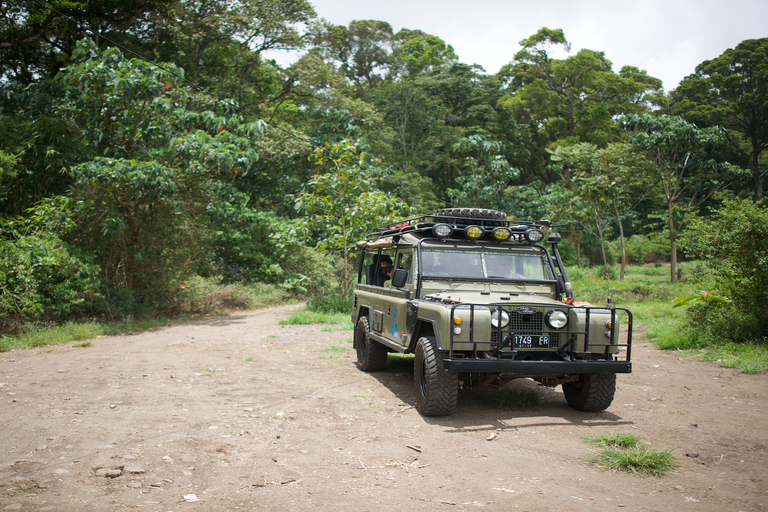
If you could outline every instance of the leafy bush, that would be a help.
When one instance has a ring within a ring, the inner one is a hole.
[[[625,239],[625,245],[628,264],[634,264],[638,265],[657,262],[669,262],[671,254],[668,232],[659,232],[659,233],[647,235],[634,235]],[[616,263],[620,263],[621,259],[621,243],[620,239],[616,239],[608,243],[609,251],[609,258]]]
[[[351,290],[346,293],[342,293],[337,291],[323,294],[310,299],[307,304],[307,309],[314,312],[323,313],[345,313],[349,314],[351,312],[352,296]]]
[[[695,216],[691,219],[687,230],[680,234],[679,241],[681,246],[689,256],[702,259],[704,268],[695,275],[701,286],[707,290],[714,290],[715,294],[707,294],[707,300],[694,301],[689,309],[692,327],[700,336],[710,340],[731,340],[735,342],[755,341],[764,343],[768,338],[768,310],[765,306],[768,301],[768,209],[765,205],[755,204],[748,200],[727,200],[719,210],[713,211],[710,217]],[[721,295],[729,300],[712,300]]]
[[[223,285],[218,283],[217,279],[199,277],[195,276],[179,285],[179,290],[174,302],[173,313],[208,314],[223,310],[251,309],[262,306],[279,304],[286,299],[286,292],[273,285],[260,283],[248,285],[234,283]]]
[[[58,320],[69,318],[88,309],[96,297],[98,268],[90,262],[88,258],[75,252],[54,235],[48,234],[44,237],[36,234],[22,236],[16,236],[9,239],[0,239],[0,329],[9,332],[25,321],[45,319]]]

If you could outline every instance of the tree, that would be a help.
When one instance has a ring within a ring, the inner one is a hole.
[[[161,16],[171,4],[179,0],[137,0],[125,2],[107,0],[89,1],[53,0],[42,2],[31,0],[9,0],[0,7],[0,51],[0,76],[26,85],[44,78],[52,78],[62,68],[69,64],[69,59],[78,42],[85,37],[91,37],[96,45],[101,46],[106,43],[104,36],[125,46],[136,48],[141,42],[148,20]]]
[[[753,201],[758,202],[763,198],[763,182],[766,170],[761,166],[761,158],[768,145],[768,38],[744,40],[733,49],[729,49],[715,59],[705,61],[698,65],[694,74],[687,76],[670,95],[673,102],[668,109],[670,113],[680,115],[693,122],[704,122],[707,126],[719,125],[726,129],[725,136],[729,146],[742,166],[750,169],[752,177]]]
[[[349,267],[350,254],[354,246],[350,247],[350,241],[361,239],[368,231],[377,226],[412,216],[411,208],[400,200],[389,196],[375,189],[367,176],[365,154],[359,152],[356,145],[347,140],[334,145],[327,145],[317,149],[314,156],[319,165],[331,167],[327,173],[315,175],[306,185],[306,191],[296,197],[296,209],[306,214],[308,227],[318,236],[317,247],[334,255],[341,255],[343,262],[341,273],[341,289],[344,293],[350,287]]]
[[[338,66],[339,71],[355,86],[356,93],[359,98],[364,98],[367,90],[376,87],[383,79],[389,64],[392,33],[392,29],[388,22],[372,20],[355,20],[349,23],[349,27],[339,26],[326,23],[316,26],[314,30],[314,42],[316,50],[326,59]]]
[[[615,221],[618,227],[622,250],[620,278],[623,282],[626,263],[626,250],[622,217],[632,206],[632,201],[638,197],[633,192],[651,185],[646,178],[647,169],[642,159],[637,157],[630,146],[622,143],[613,143],[602,149],[588,143],[583,143],[570,146],[560,146],[553,153],[552,159],[562,163],[564,167],[564,185],[572,190],[578,198],[589,204],[592,213],[591,223],[596,227],[600,241],[604,267],[608,269],[605,241],[606,228]]]
[[[480,135],[473,135],[459,140],[453,147],[453,151],[458,154],[464,171],[456,180],[457,188],[446,190],[454,205],[498,209],[506,209],[507,198],[506,189],[517,176],[516,170],[510,167],[502,152],[503,144],[497,141],[491,141]]]
[[[532,141],[540,150],[541,160],[536,171],[543,180],[551,182],[557,179],[548,171],[549,155],[543,150],[560,141],[567,143],[588,142],[601,147],[610,142],[620,142],[620,134],[614,122],[615,116],[646,112],[661,92],[662,82],[633,67],[624,67],[617,75],[603,52],[584,49],[565,59],[553,59],[550,54],[555,50],[570,52],[570,46],[561,29],[552,30],[545,27],[532,36],[520,42],[522,49],[515,55],[515,59],[500,70],[499,77],[503,80],[507,94],[499,101],[500,105],[510,110],[515,118],[527,124],[532,134]]]
[[[738,174],[740,170],[729,165],[716,162],[712,157],[712,152],[724,143],[724,131],[718,127],[700,128],[677,117],[666,116],[636,115],[622,118],[620,125],[628,131],[628,142],[637,151],[651,162],[652,178],[660,189],[665,205],[671,252],[671,283],[676,282],[677,251],[676,246],[676,231],[684,224],[687,215],[698,208],[714,194],[729,185],[728,179]]]
[[[392,68],[390,73],[395,74],[414,76],[418,74],[432,70],[439,66],[447,65],[458,61],[453,48],[440,38],[423,32],[419,30],[403,29],[393,36]]]

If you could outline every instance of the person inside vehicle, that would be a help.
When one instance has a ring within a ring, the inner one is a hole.
[[[386,286],[386,281],[390,280],[393,267],[393,261],[391,257],[385,254],[380,256],[379,261],[379,267],[376,273],[376,286]]]
[[[394,269],[393,265],[388,267],[383,267],[383,271],[385,275],[387,278],[383,285],[383,286],[388,288],[391,287],[391,283],[393,270]]]
[[[491,278],[519,279],[524,279],[524,276],[514,271],[514,259],[507,256],[499,256],[487,257],[488,277]]]

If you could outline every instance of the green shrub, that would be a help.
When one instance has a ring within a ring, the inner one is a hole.
[[[351,312],[352,298],[352,289],[346,293],[342,293],[338,291],[322,294],[312,298],[308,301],[306,306],[308,310],[320,313],[343,313],[348,314]]]
[[[669,244],[669,235],[665,231],[648,235],[634,235],[624,239],[624,243],[627,253],[627,264],[634,265],[642,265],[646,263],[665,262],[670,260],[671,251]],[[621,242],[618,238],[609,242],[611,259],[617,263],[621,263]]]
[[[768,338],[768,272],[768,209],[765,205],[755,204],[748,200],[727,200],[719,210],[713,211],[710,217],[693,216],[690,221],[687,230],[679,235],[680,245],[689,256],[700,258],[704,261],[703,268],[693,276],[703,289],[714,291],[713,297],[719,296],[726,297],[728,301],[698,300],[689,307],[689,315],[696,330],[703,336],[713,339],[726,339],[738,342],[752,341],[763,342]]]
[[[96,298],[98,268],[85,256],[71,249],[54,235],[48,234],[44,236],[33,234],[0,240],[0,329],[7,332],[14,329],[24,322],[44,319],[49,320],[63,320],[84,312],[90,308]]]
[[[227,284],[220,284],[217,279],[194,276],[180,285],[172,312],[176,314],[208,314],[221,311],[249,309],[282,303],[286,300],[288,294],[277,286],[263,283],[257,283],[246,285],[237,283]]]

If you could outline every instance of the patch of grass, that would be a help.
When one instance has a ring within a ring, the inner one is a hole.
[[[82,348],[88,347],[92,346],[92,343],[90,341],[86,341],[88,342],[77,343],[73,345],[73,347]]]
[[[541,393],[533,389],[511,389],[503,388],[495,391],[490,397],[489,401],[492,406],[502,408],[534,409],[543,406],[543,397]]]
[[[724,344],[708,347],[699,351],[699,356],[702,360],[718,362],[723,367],[736,369],[745,374],[761,374],[768,370],[768,347],[751,343],[738,344],[734,343],[726,343]]]
[[[302,325],[325,324],[330,324],[345,325],[345,328],[351,330],[352,326],[349,314],[341,313],[325,313],[313,311],[303,308],[292,313],[288,319],[278,322],[282,325]]]
[[[656,450],[641,446],[634,446],[630,448],[606,447],[589,460],[595,464],[603,466],[613,470],[637,474],[654,475],[659,476],[670,472],[677,467],[677,462],[673,453],[668,450]]]
[[[249,356],[242,359],[244,362],[250,362],[254,361],[254,357],[250,356]]]
[[[3,352],[20,348],[24,348],[17,336],[2,335],[0,338],[0,352]]]
[[[750,343],[719,342],[704,334],[699,334],[694,330],[687,328],[687,324],[682,319],[656,327],[647,334],[661,350],[678,350],[704,361],[717,362],[721,367],[737,369],[740,373],[751,374],[761,374],[768,371],[768,344]]]
[[[614,432],[614,433],[597,436],[586,436],[586,439],[589,443],[599,447],[630,448],[640,444],[641,442],[640,438],[632,434],[628,434],[619,432]]]
[[[92,322],[68,322],[59,326],[47,326],[27,325],[23,332],[16,336],[3,336],[0,340],[0,352],[14,349],[39,347],[95,338],[101,335],[109,334],[109,325]]]
[[[322,351],[333,352],[348,352],[352,351],[352,347],[348,347],[332,345],[331,346],[321,349]]]
[[[390,368],[413,367],[414,354],[388,353],[387,364]]]

